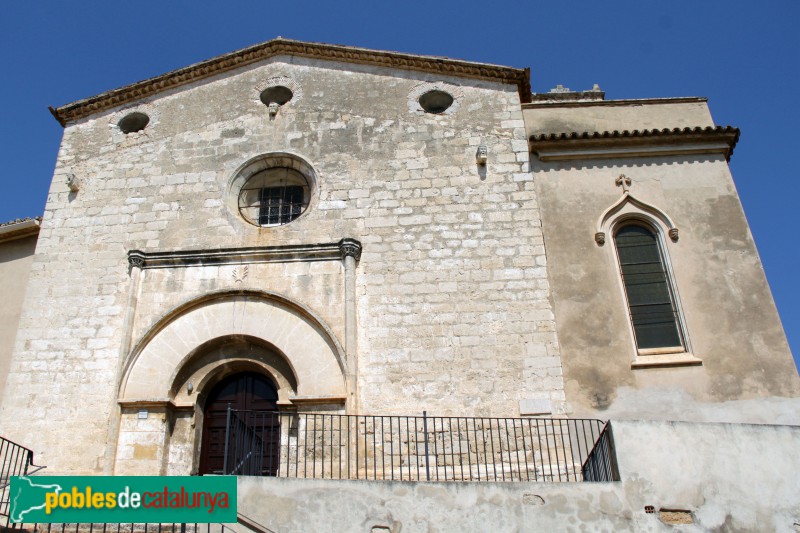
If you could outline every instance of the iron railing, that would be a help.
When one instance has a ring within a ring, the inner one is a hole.
[[[220,523],[89,523],[65,523],[53,524],[27,523],[25,524],[9,524],[9,529],[33,533],[235,533],[238,531],[228,525]],[[237,512],[237,522],[243,525],[249,530],[255,533],[276,533],[275,531],[245,515]]]
[[[599,437],[582,466],[582,473],[584,481],[601,481],[618,480],[619,476],[613,451],[613,440],[610,426],[606,425],[603,429]]]
[[[598,466],[613,463],[613,450],[607,441],[601,441],[606,424],[599,420],[577,419],[501,418],[473,417],[413,416],[346,415],[323,413],[287,413],[268,411],[229,410],[225,440],[223,473],[231,475],[266,475],[294,478],[423,481],[477,481],[500,482],[527,481],[550,482],[613,481],[613,469]]]
[[[9,524],[10,529],[22,532],[39,533],[235,533],[234,529],[219,523],[127,523],[64,523],[50,524],[33,523],[31,524]]]
[[[0,521],[7,522],[9,514],[9,508],[10,496],[9,491],[10,477],[15,476],[23,476],[31,474],[45,467],[33,465],[33,451],[0,436]]]

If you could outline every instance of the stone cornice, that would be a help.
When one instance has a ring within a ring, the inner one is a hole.
[[[229,53],[164,74],[65,105],[50,111],[62,126],[93,114],[157,94],[161,92],[279,55],[286,55],[415,71],[492,81],[517,85],[522,103],[530,100],[530,73],[528,68],[523,69],[430,56],[425,56],[317,43],[312,43],[279,38]]]
[[[566,102],[591,102],[604,101],[605,92],[598,89],[596,90],[561,92],[538,93],[533,93],[531,99],[531,103],[543,103],[558,104]]]
[[[560,100],[539,98],[534,94],[531,102],[523,103],[523,109],[528,109],[560,107],[587,107],[591,106],[614,107],[619,107],[635,105],[648,105],[671,104],[694,103],[702,103],[707,102],[707,98],[703,97],[678,97],[656,98],[630,99],[602,100],[593,100],[585,99],[581,100],[569,99]]]
[[[542,161],[576,160],[581,159],[602,159],[624,157],[651,157],[671,155],[710,154],[723,154],[729,161],[740,134],[738,128],[717,126],[707,127],[623,131],[570,133],[532,135],[529,139],[530,150]]]
[[[241,248],[156,252],[147,252],[132,250],[127,253],[130,266],[145,269],[230,264],[246,264],[280,262],[301,262],[339,260],[349,255],[359,259],[361,251],[361,245],[359,241],[347,238],[335,243]]]

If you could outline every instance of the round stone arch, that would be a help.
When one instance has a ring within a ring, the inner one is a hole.
[[[231,359],[260,365],[265,373],[272,375],[284,390],[287,400],[341,403],[346,396],[345,367],[343,351],[329,328],[308,309],[278,295],[257,291],[218,292],[192,300],[169,312],[148,330],[131,353],[119,387],[119,402],[187,401],[181,395],[185,394],[192,371],[191,366],[198,356],[226,340],[244,340],[276,355],[270,364],[264,357],[248,357],[242,353],[234,354]]]
[[[168,396],[176,406],[187,406],[197,403],[201,408],[204,404],[207,394],[217,383],[231,375],[238,373],[253,372],[267,377],[276,387],[279,397],[279,404],[290,405],[290,398],[297,395],[297,379],[287,358],[280,350],[261,339],[245,335],[232,335],[213,339],[199,346],[184,359],[171,378],[172,386]]]

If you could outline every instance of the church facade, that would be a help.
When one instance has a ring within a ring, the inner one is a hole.
[[[5,436],[32,447],[51,473],[181,475],[214,473],[212,414],[232,403],[242,409],[382,415],[432,413],[445,416],[570,417],[800,424],[797,408],[800,381],[728,167],[740,132],[714,123],[704,98],[607,100],[600,89],[532,94],[527,69],[277,39],[51,110],[65,130],[21,308],[13,351],[9,349],[0,420]]]

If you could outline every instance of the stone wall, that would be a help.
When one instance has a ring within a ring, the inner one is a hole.
[[[293,301],[318,317],[334,344],[345,346],[343,267],[340,263],[285,262],[251,266],[247,279],[237,281],[230,267],[179,267],[147,270],[136,284],[125,255],[132,249],[147,252],[289,246],[337,242],[344,237],[359,240],[364,248],[355,272],[356,341],[346,356],[346,373],[358,369],[355,400],[347,400],[350,411],[411,414],[519,415],[521,401],[535,401],[538,412],[563,413],[563,387],[537,199],[528,165],[527,145],[517,86],[300,58],[277,57],[161,94],[133,107],[100,113],[66,127],[48,200],[0,422],[8,437],[33,448],[52,473],[110,473],[115,458],[149,461],[140,473],[158,473],[164,459],[191,454],[192,443],[184,441],[175,450],[148,452],[152,434],[169,432],[169,413],[156,431],[155,422],[119,419],[118,393],[126,362],[152,329],[187,303],[211,293],[259,290]],[[245,163],[265,153],[289,153],[310,164],[317,176],[307,213],[284,227],[258,228],[245,223],[231,206],[231,180]],[[427,114],[418,107],[417,96],[432,86],[450,91],[456,102],[446,114]],[[294,96],[273,118],[259,99],[260,90],[276,82],[293,88]],[[116,124],[132,110],[147,113],[151,121],[143,132],[123,134]],[[481,143],[488,148],[488,165],[476,165],[475,152]],[[121,430],[133,439],[124,451],[114,449]],[[178,418],[179,432],[191,440],[191,425]],[[68,174],[76,177],[80,190],[72,192],[65,183]],[[158,401],[169,401],[176,391],[164,390]]]
[[[679,525],[681,531],[761,531],[794,532],[800,523],[800,480],[786,472],[795,472],[800,466],[795,450],[800,436],[799,427],[693,423],[613,421],[612,427],[621,481],[603,483],[428,483],[309,480],[239,477],[238,512],[273,531],[363,532],[494,531],[668,531]]]

